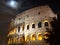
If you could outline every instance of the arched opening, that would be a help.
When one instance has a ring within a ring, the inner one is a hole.
[[[16,43],[16,37],[13,38],[13,43]]]
[[[42,27],[42,23],[40,21],[38,24],[38,28]]]
[[[50,34],[49,32],[45,32],[44,35],[44,39],[48,39]]]
[[[10,40],[11,45],[13,42],[12,41],[12,37]]]
[[[16,40],[15,40],[17,44],[18,42],[18,36],[16,36]]]
[[[27,31],[29,29],[29,25],[27,25]]]
[[[31,38],[32,41],[35,41],[36,40],[36,36],[33,34]]]
[[[44,26],[49,26],[48,22],[45,22]]]
[[[11,41],[10,37],[8,40],[8,44],[12,43],[11,42],[10,39]]]
[[[20,26],[18,26],[18,33],[20,30]]]
[[[28,42],[29,41],[29,37],[28,34],[25,38],[25,41]]]
[[[23,34],[20,38],[20,43],[24,43],[25,41],[25,36]]]
[[[20,37],[20,43],[23,43],[23,39],[24,38]]]
[[[32,24],[32,28],[35,28],[35,24]]]
[[[48,20],[44,20],[44,24],[45,28],[47,26],[49,26],[49,24]]]
[[[38,34],[38,40],[42,41],[40,40],[44,39],[42,38],[42,34]]]

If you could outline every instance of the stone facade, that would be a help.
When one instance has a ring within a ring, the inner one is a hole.
[[[8,37],[8,44],[18,44],[31,45],[49,45],[49,42],[46,42],[44,39],[48,40],[49,38],[50,33],[48,32],[52,31],[52,27],[50,23],[52,20],[53,22],[53,18],[57,18],[57,16],[51,9],[48,5],[43,5],[45,6],[40,6],[32,8],[28,10],[26,10],[21,13],[15,16],[17,17],[14,19],[12,19],[9,30]]]

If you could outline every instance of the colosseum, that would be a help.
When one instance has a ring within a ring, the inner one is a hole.
[[[44,6],[40,6],[29,9],[24,11],[19,14],[17,14],[15,18],[11,20],[10,27],[9,28],[7,37],[8,39],[7,38],[8,45],[50,45],[48,41],[47,41],[50,37],[50,33],[48,32],[52,32],[52,27],[50,23],[52,20],[53,22],[53,18],[57,18],[57,14],[54,13],[51,8],[47,5],[42,5]]]

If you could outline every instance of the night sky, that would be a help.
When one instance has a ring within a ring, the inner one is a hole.
[[[58,0],[14,0],[19,3],[18,4],[17,8],[14,8],[8,5],[7,4],[8,1],[11,1],[9,0],[0,0],[0,45],[6,45],[7,34],[10,21],[12,18],[16,18],[14,17],[19,13],[23,12],[25,10],[29,9],[33,7],[44,5],[49,5],[55,14],[56,13],[57,13],[60,12],[60,1]],[[60,13],[59,13],[59,14],[60,14]]]

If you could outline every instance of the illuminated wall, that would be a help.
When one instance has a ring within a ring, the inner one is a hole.
[[[9,33],[8,34],[8,38],[9,36],[8,40],[8,44],[19,44],[30,45],[28,44],[34,45],[32,44],[37,45],[37,44],[40,45],[49,45],[49,41],[47,44],[44,39],[47,39],[45,40],[49,39],[50,33],[48,32],[53,30],[52,29],[50,22],[54,20],[52,20],[54,17],[57,18],[56,13],[55,15],[51,9],[50,9],[48,5],[43,5],[45,6],[41,6],[30,9],[23,12],[17,15],[15,19],[13,20],[12,20]],[[43,43],[42,44],[42,42],[43,42]]]

